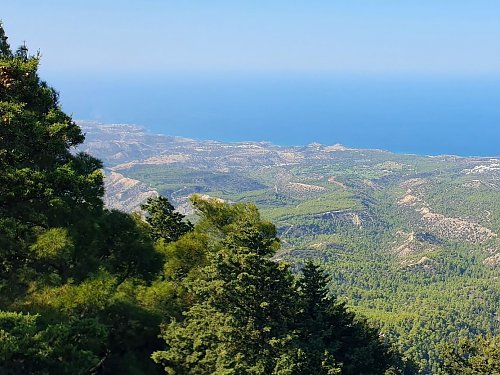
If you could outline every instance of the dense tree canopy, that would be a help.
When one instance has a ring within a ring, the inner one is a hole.
[[[444,374],[457,375],[500,374],[500,339],[498,336],[488,337],[480,337],[473,340],[467,340],[463,339],[455,345],[449,343],[443,346],[441,354],[441,368]]]
[[[328,296],[326,278],[317,266],[310,264],[305,267],[302,277],[298,283],[288,266],[272,259],[280,245],[274,225],[261,219],[255,206],[239,204],[232,205],[218,200],[194,197],[193,202],[199,211],[201,218],[193,233],[209,233],[207,261],[196,280],[189,282],[188,290],[194,301],[180,319],[176,319],[163,327],[162,336],[168,347],[164,350],[155,352],[153,359],[162,364],[168,374],[349,374],[383,374],[387,370],[403,370],[396,357],[373,329]]]
[[[298,277],[288,265],[275,258],[280,245],[274,224],[262,219],[254,204],[230,204],[219,199],[192,196],[192,203],[198,215],[196,226],[188,221],[163,197],[149,199],[143,206],[144,216],[104,209],[102,199],[104,188],[101,161],[74,149],[85,140],[81,130],[61,109],[56,92],[38,77],[39,56],[30,56],[25,45],[13,53],[0,23],[0,374],[241,374],[393,374],[413,371],[391,347],[391,343],[366,321],[357,317],[330,294],[327,276],[315,265],[307,263]],[[479,371],[498,372],[498,339],[443,349],[443,373],[475,374]]]
[[[0,368],[0,373],[21,374],[74,374],[94,372],[115,373],[119,369],[124,373],[132,373],[134,366],[155,368],[148,358],[155,340],[160,320],[159,315],[137,301],[138,296],[161,271],[163,255],[154,248],[148,225],[136,217],[103,208],[102,197],[104,191],[101,161],[83,153],[76,153],[74,147],[85,140],[81,130],[61,109],[56,92],[38,77],[39,56],[30,56],[25,45],[12,53],[3,29],[0,24],[0,311]]]
[[[161,239],[165,242],[170,242],[178,240],[182,235],[192,230],[193,226],[191,222],[183,220],[184,216],[176,211],[167,198],[160,196],[156,198],[148,198],[145,204],[141,205],[141,209],[149,213],[145,220],[151,225],[151,234],[153,239],[157,241]]]
[[[0,174],[0,243],[2,254],[1,277],[7,279],[19,273],[19,268],[24,266],[31,258],[28,245],[50,228],[59,227],[71,227],[79,218],[93,215],[102,210],[103,180],[100,161],[88,155],[80,153],[75,155],[71,151],[73,147],[83,142],[84,137],[80,129],[60,108],[57,93],[38,77],[37,70],[39,62],[39,56],[29,56],[26,47],[21,47],[17,52],[12,53],[2,30],[0,37]]]
[[[368,325],[366,321],[358,318],[346,309],[345,303],[337,303],[329,296],[327,278],[318,266],[308,262],[302,271],[303,275],[299,282],[300,288],[301,306],[298,325],[302,347],[308,361],[307,366],[308,372],[318,374],[326,373],[323,367],[325,363],[336,364],[342,369],[341,374],[372,374],[383,373],[387,370],[400,371],[405,369],[397,355],[381,337],[376,329]],[[406,364],[406,371],[411,372],[410,366]]]

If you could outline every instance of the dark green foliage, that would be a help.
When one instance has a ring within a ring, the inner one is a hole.
[[[316,266],[307,265],[298,288],[295,284],[295,279],[287,266],[272,259],[279,245],[274,226],[270,223],[262,220],[254,205],[230,204],[214,199],[204,199],[194,196],[193,202],[200,212],[202,218],[195,228],[195,233],[201,229],[208,235],[206,242],[209,249],[207,256],[208,264],[200,270],[199,278],[188,282],[188,289],[194,301],[181,318],[164,326],[162,336],[167,345],[166,350],[154,352],[153,359],[161,363],[168,374],[359,374],[382,374],[396,363],[397,356],[392,354],[388,345],[382,343],[376,330],[369,328],[364,322],[356,320],[352,314],[326,296],[326,279]]]
[[[388,344],[383,342],[377,330],[368,326],[366,321],[359,319],[351,312],[347,311],[344,303],[337,303],[329,297],[327,278],[317,265],[308,262],[302,270],[303,275],[300,281],[300,288],[302,308],[298,323],[302,350],[306,353],[307,363],[307,373],[322,374],[328,374],[329,368],[325,368],[325,364],[334,364],[340,368],[342,374],[381,374],[392,367],[395,372],[396,366],[400,367],[397,356]]]
[[[103,180],[100,170],[102,166],[99,161],[85,154],[71,154],[71,148],[83,142],[84,137],[79,127],[66,115],[60,109],[56,92],[38,77],[37,72],[39,59],[22,52],[12,55],[7,48],[6,41],[2,39],[2,52],[0,62],[0,231],[2,259],[0,273],[4,279],[12,276],[24,263],[28,256],[27,245],[35,239],[37,235],[51,227],[68,226],[83,215],[102,211]],[[2,27],[0,34],[4,35]]]
[[[76,374],[86,374],[94,367],[98,360],[94,353],[102,348],[102,343],[106,336],[106,328],[94,319],[73,319],[66,323],[57,323],[40,326],[38,316],[6,312],[0,312],[0,374],[51,374],[55,373]]]
[[[151,226],[151,235],[155,241],[162,239],[167,242],[176,241],[184,234],[192,230],[194,226],[188,221],[184,221],[184,216],[176,211],[167,198],[160,196],[156,198],[148,198],[147,203],[142,205],[141,204],[141,209],[147,212],[146,220]]]
[[[161,254],[154,249],[148,228],[141,221],[139,216],[129,215],[119,211],[106,211],[95,224],[99,226],[88,252],[79,254],[79,262],[87,267],[87,272],[98,267],[104,267],[123,281],[130,277],[151,280],[160,272],[163,260]],[[81,244],[81,248],[85,248],[85,244]]]
[[[162,315],[170,310],[151,305],[144,296],[162,270],[163,257],[155,248],[147,225],[138,217],[103,209],[102,197],[104,190],[100,161],[84,153],[75,154],[74,148],[85,140],[80,128],[60,108],[56,92],[37,76],[39,56],[30,56],[24,45],[12,54],[3,29],[0,25],[0,374],[25,374],[154,373],[155,367],[149,356],[155,348]]]
[[[8,39],[3,28],[3,24],[0,20],[0,58],[7,57],[11,55],[12,54],[8,43]]]
[[[290,345],[294,335],[287,329],[295,313],[295,293],[292,287],[293,279],[288,270],[270,259],[276,248],[277,239],[270,223],[262,222],[255,207],[241,205],[231,206],[226,203],[195,198],[195,203],[202,215],[199,226],[211,234],[211,252],[208,265],[201,270],[202,279],[192,282],[189,288],[196,302],[187,310],[184,321],[174,321],[165,327],[162,335],[168,344],[168,350],[154,353],[153,358],[164,365],[167,372],[174,374],[250,373],[267,374],[276,373],[291,349]]]
[[[497,336],[493,337],[478,337],[473,340],[462,340],[455,346],[449,343],[443,346],[441,354],[441,368],[443,374],[458,375],[500,374],[500,337]]]

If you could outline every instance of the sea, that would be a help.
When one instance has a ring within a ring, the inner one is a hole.
[[[223,141],[267,141],[280,145],[305,145],[315,142],[327,145],[342,144],[349,147],[385,149],[393,152],[425,155],[500,156],[500,77],[472,77],[401,75],[359,75],[203,74],[169,75],[111,74],[81,75],[61,74],[48,77],[47,81],[59,91],[62,108],[76,119],[110,123],[136,124],[154,133]]]

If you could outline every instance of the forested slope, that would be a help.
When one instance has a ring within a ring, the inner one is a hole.
[[[500,158],[401,155],[379,150],[366,150],[316,144],[300,147],[283,147],[257,142],[227,143],[152,135],[134,126],[82,124],[89,138],[83,149],[94,149],[107,160],[106,172],[119,180],[131,179],[143,185],[143,193],[154,192],[167,196],[179,210],[188,215],[193,213],[188,197],[194,193],[221,198],[229,202],[256,203],[264,218],[276,223],[282,246],[276,258],[299,264],[309,260],[321,263],[332,277],[331,291],[355,311],[381,323],[382,333],[397,342],[403,352],[418,363],[425,372],[438,373],[440,350],[443,343],[477,335],[498,335],[500,328],[499,238],[500,230]],[[109,199],[120,208],[119,191],[110,190]],[[105,135],[107,143],[100,141],[101,134]]]
[[[276,259],[280,244],[275,225],[262,218],[255,204],[228,203],[219,199],[195,195],[191,197],[196,224],[192,224],[163,197],[149,197],[142,206],[145,216],[107,209],[103,204],[104,187],[101,161],[74,148],[84,141],[82,130],[60,108],[57,93],[38,77],[39,56],[30,56],[25,45],[12,53],[0,23],[0,374],[7,374],[263,374],[377,374],[414,373],[414,367],[373,324],[354,314],[328,291],[328,278],[317,265],[307,262],[300,273],[293,273],[289,265]],[[443,368],[464,365],[451,345],[442,362]],[[479,342],[480,353],[475,358],[488,353],[489,341]]]

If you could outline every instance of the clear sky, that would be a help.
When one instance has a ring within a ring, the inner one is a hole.
[[[266,140],[281,144],[305,144],[315,141],[327,144],[341,143],[355,147],[382,148],[394,151],[427,154],[451,153],[463,155],[500,155],[500,0],[176,0],[0,0],[0,15],[13,48],[26,40],[31,52],[42,51],[40,76],[59,91],[63,109],[75,118],[110,123],[135,123],[157,133],[231,141],[246,140]]]
[[[214,0],[187,1],[149,0],[138,1],[116,0],[0,0],[0,14],[12,45],[17,45],[25,39],[32,50],[40,50],[43,54],[42,73],[114,73],[223,72],[358,73],[381,74],[500,75],[500,0],[348,0],[338,1],[303,0],[230,1]]]

